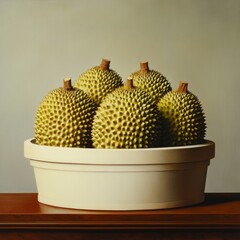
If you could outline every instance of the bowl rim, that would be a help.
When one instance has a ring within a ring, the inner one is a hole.
[[[149,148],[127,149],[109,149],[87,148],[56,147],[40,145],[36,144],[35,138],[24,140],[24,156],[29,159],[39,161],[61,163],[84,164],[110,164],[114,165],[139,164],[161,164],[178,163],[187,162],[208,161],[215,157],[215,143],[210,140],[205,140],[205,142],[201,144],[184,146],[164,147]]]

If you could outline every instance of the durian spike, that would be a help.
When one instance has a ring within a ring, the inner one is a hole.
[[[103,70],[109,70],[110,64],[110,60],[104,59],[102,59],[102,61],[100,65],[100,69]]]
[[[187,93],[188,91],[188,83],[180,81],[180,82],[179,86],[177,90],[178,92]]]
[[[130,77],[128,77],[126,83],[125,82],[125,87],[128,91],[129,90],[134,88],[133,82],[133,79]]]
[[[66,79],[65,77],[63,81],[64,83],[64,87],[63,85],[64,90],[68,90],[68,91],[73,89],[71,82],[71,78],[70,77],[66,77]]]
[[[140,69],[141,73],[148,73],[150,71],[149,67],[148,62],[141,62],[140,65]]]

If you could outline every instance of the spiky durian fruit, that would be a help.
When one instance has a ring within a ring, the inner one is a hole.
[[[130,77],[133,78],[134,86],[136,86],[148,92],[155,102],[158,102],[160,98],[168,92],[172,90],[170,83],[166,78],[166,77],[159,72],[154,70],[150,70],[149,67],[148,62],[142,62],[144,63],[140,63],[140,70],[131,74]]]
[[[156,104],[152,100],[150,96],[144,91],[139,88],[134,87],[132,79],[128,79],[124,87],[119,88],[107,95],[98,108],[94,117],[92,134],[93,146],[97,148],[146,148],[155,147],[159,141],[160,135],[160,119]]]
[[[72,87],[70,78],[64,78],[64,87],[58,88],[51,91],[45,96],[38,108],[35,121],[35,133],[36,143],[40,145],[68,147],[91,147],[91,130],[93,118],[96,110],[96,105],[83,91]]]
[[[110,61],[103,58],[100,66],[96,66],[88,70],[81,74],[74,84],[74,87],[81,89],[88,94],[89,97],[93,100],[94,100],[97,105],[99,105],[104,97],[109,93],[116,89],[117,88],[124,85],[123,84],[122,79],[117,72],[109,68],[110,66]]]
[[[202,108],[201,103],[195,95],[187,90],[188,84],[184,82],[180,82],[179,88],[177,90],[169,92],[161,98],[157,106],[159,110],[163,117],[163,132],[164,144],[167,146],[176,146],[198,144],[203,143],[205,135],[206,128],[205,115]]]

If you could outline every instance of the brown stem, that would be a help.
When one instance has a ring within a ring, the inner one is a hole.
[[[133,79],[130,77],[128,77],[126,83],[125,82],[125,87],[128,91],[129,90],[134,88],[133,82]]]
[[[178,87],[177,91],[184,93],[187,93],[188,89],[188,83],[180,81],[179,87]]]
[[[72,90],[73,88],[71,82],[71,78],[69,77],[65,77],[67,78],[64,78],[63,82],[64,80],[64,87],[63,85],[64,90]]]
[[[141,73],[148,73],[150,71],[149,67],[148,62],[141,62],[140,65],[140,69]]]
[[[102,61],[100,65],[100,69],[103,70],[109,70],[110,65],[110,61],[106,59],[102,59]]]

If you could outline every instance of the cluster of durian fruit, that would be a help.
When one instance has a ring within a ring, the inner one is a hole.
[[[35,121],[35,135],[36,143],[40,145],[66,147],[97,148],[146,148],[176,146],[183,146],[203,143],[206,131],[206,125],[205,116],[200,102],[196,96],[188,90],[188,84],[181,81],[178,90],[172,90],[171,84],[164,75],[157,71],[149,69],[148,62],[140,63],[140,70],[130,74],[129,78],[124,83],[120,75],[115,71],[110,68],[110,60],[103,59],[100,65],[92,68],[82,73],[72,86],[71,78],[65,78],[63,87],[58,88],[51,91],[45,96],[38,108]]]

